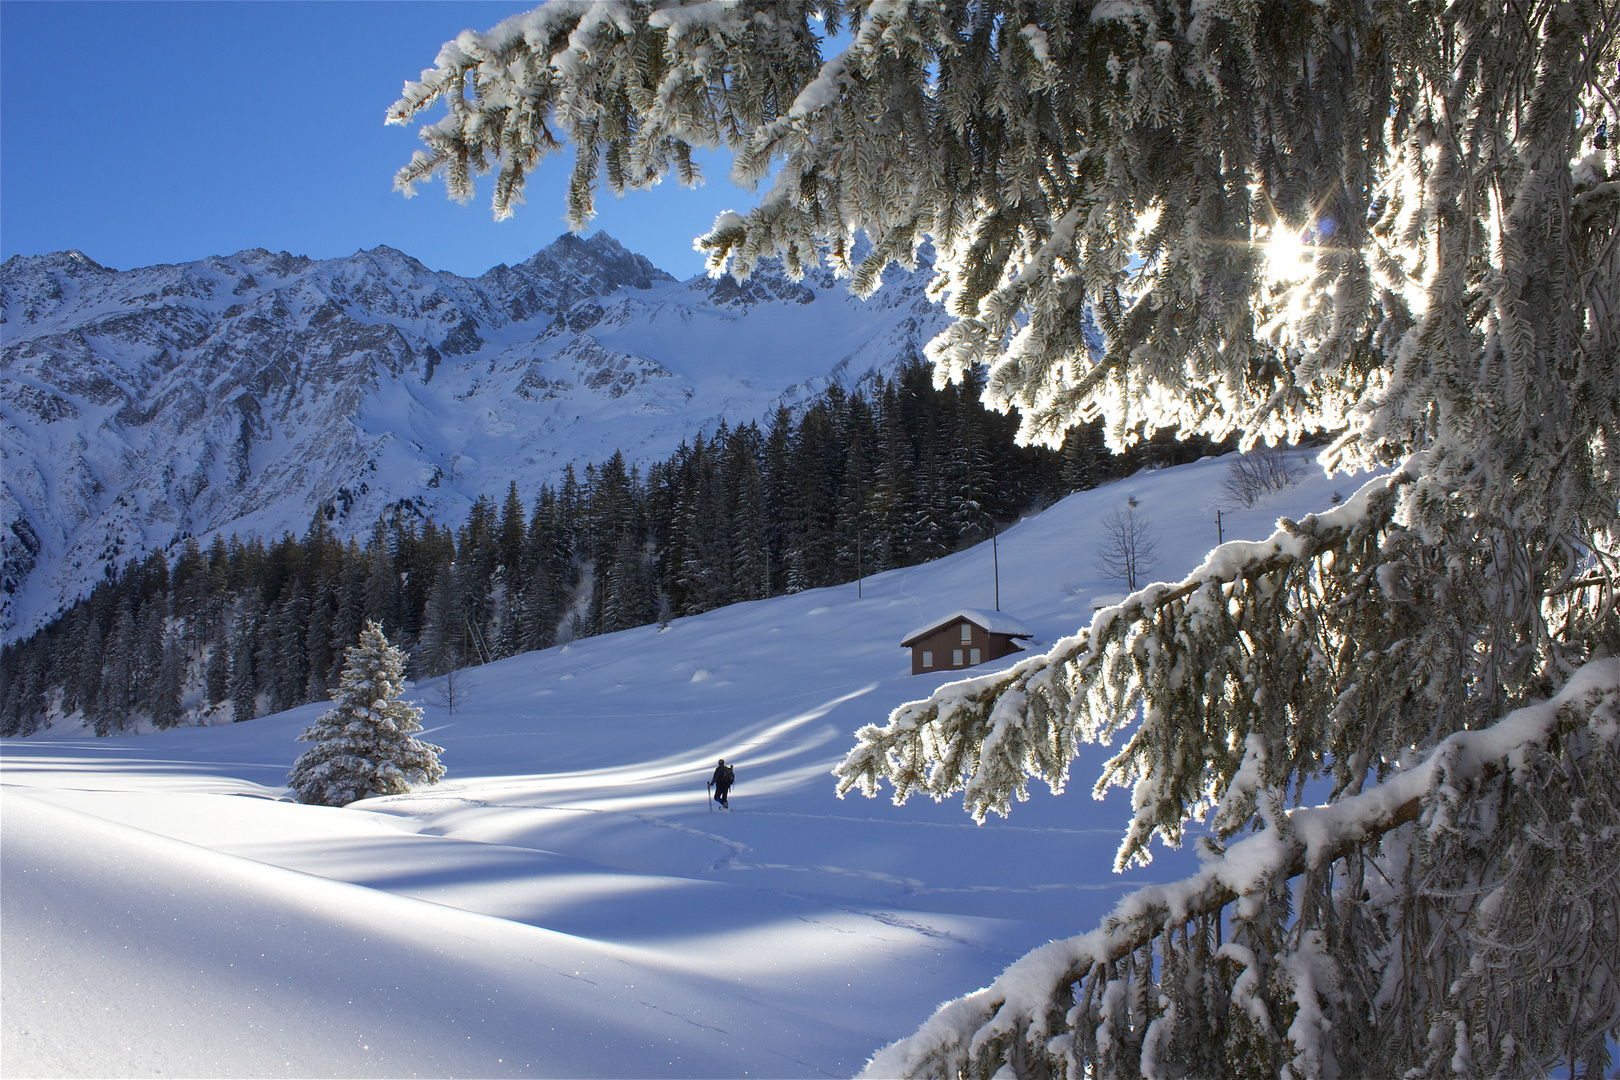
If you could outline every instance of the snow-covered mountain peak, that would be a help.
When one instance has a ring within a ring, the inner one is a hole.
[[[76,248],[37,256],[14,255],[0,266],[7,274],[19,274],[30,270],[47,272],[57,270],[72,274],[93,273],[97,272],[110,273],[116,272],[100,264]]]
[[[793,283],[779,267],[765,265],[746,282],[700,277],[681,283],[605,233],[585,239],[566,233],[527,260],[470,279],[433,269],[387,245],[327,261],[256,248],[190,262],[115,271],[78,252],[12,257],[0,273],[0,640],[26,634],[96,582],[108,565],[214,533],[269,536],[303,531],[319,511],[342,536],[401,506],[457,523],[478,495],[500,493],[515,479],[527,499],[571,463],[603,461],[620,449],[631,462],[663,457],[701,430],[758,419],[838,381],[851,382],[910,360],[945,323],[945,315],[922,296],[929,269],[900,274],[869,302],[855,300],[823,269]]]
[[[518,273],[554,286],[556,307],[560,309],[585,296],[606,296],[622,289],[645,290],[676,281],[672,276],[654,266],[646,257],[629,251],[607,233],[597,233],[586,240],[566,232],[549,245],[513,269]]]

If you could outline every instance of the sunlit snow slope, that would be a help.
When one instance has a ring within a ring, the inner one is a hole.
[[[875,1048],[913,1030],[939,1001],[985,984],[1016,956],[1052,937],[1089,929],[1131,885],[1183,875],[1192,856],[1167,852],[1148,869],[1115,876],[1110,861],[1128,809],[1124,792],[1098,804],[1087,793],[1107,749],[1089,747],[1065,796],[1039,792],[1008,819],[975,826],[955,804],[835,798],[829,772],[860,728],[946,678],[910,676],[902,634],[938,615],[994,603],[991,548],[852,584],[734,607],[518,657],[463,673],[464,705],[427,708],[428,737],[443,746],[448,781],[420,792],[331,810],[277,801],[315,705],[239,725],[127,737],[9,740],[0,749],[4,798],[0,852],[0,1070],[6,1075],[302,1075],[849,1076]],[[999,542],[1001,606],[1047,642],[1087,621],[1095,598],[1120,592],[1094,568],[1099,516],[1135,497],[1157,525],[1163,577],[1180,577],[1212,545],[1225,461],[1206,461],[1081,493],[1003,533]],[[1355,483],[1316,476],[1251,511],[1225,510],[1226,538],[1265,536],[1277,515],[1320,509]],[[737,767],[733,814],[711,810],[703,783],[721,755]]]

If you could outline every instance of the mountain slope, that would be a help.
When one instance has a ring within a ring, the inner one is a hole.
[[[1109,867],[1131,804],[1128,790],[1094,802],[1086,792],[1109,748],[1083,746],[1067,795],[1053,798],[1039,785],[1009,818],[975,826],[955,804],[835,798],[830,770],[863,726],[950,676],[911,676],[903,635],[956,608],[992,606],[999,564],[1001,605],[1046,643],[1088,621],[1097,597],[1119,591],[1095,569],[1105,514],[1133,498],[1154,523],[1166,578],[1189,572],[1216,539],[1215,506],[1227,460],[1208,460],[1081,492],[1002,533],[998,542],[852,584],[758,601],[519,656],[463,672],[455,713],[442,706],[442,681],[418,686],[427,739],[444,747],[445,783],[340,809],[276,802],[317,705],[244,723],[95,739],[79,729],[0,741],[6,926],[0,1068],[9,1074],[120,1075],[148,1072],[185,1037],[176,1070],[219,1074],[310,1071],[377,1075],[418,1060],[426,1071],[627,1076],[851,1075],[876,1047],[915,1029],[940,1001],[986,983],[1028,948],[1091,928],[1130,886],[1182,877],[1194,853],[1161,851],[1153,866],[1116,876]],[[1226,538],[1266,536],[1276,515],[1302,516],[1355,484],[1317,475],[1249,510],[1224,509]],[[710,812],[703,785],[719,756],[737,765],[736,813]]]
[[[778,402],[793,403],[835,379],[851,381],[914,356],[945,320],[924,294],[928,269],[904,275],[868,302],[855,301],[824,271],[796,283],[768,270],[741,284],[729,278],[677,282],[603,233],[586,240],[565,236],[521,265],[496,267],[475,280],[435,271],[388,247],[326,262],[256,250],[180,265],[114,272],[75,252],[9,259],[0,270],[0,639],[26,634],[103,576],[106,566],[212,531],[267,536],[303,529],[321,511],[340,535],[354,534],[397,507],[456,522],[479,494],[497,495],[514,479],[528,496],[572,462],[601,461],[620,448],[633,463],[663,456],[701,429],[760,418]]]

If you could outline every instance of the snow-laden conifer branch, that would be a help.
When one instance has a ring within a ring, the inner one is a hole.
[[[940,295],[961,318],[928,348],[942,379],[988,363],[987,402],[1021,411],[1023,440],[1056,443],[1074,422],[1103,417],[1116,447],[1165,426],[1222,437],[1295,441],[1316,430],[1345,431],[1330,461],[1367,468],[1433,444],[1432,473],[1409,491],[1403,519],[1420,524],[1455,491],[1494,515],[1528,497],[1564,523],[1579,524],[1620,462],[1612,303],[1617,203],[1609,188],[1620,119],[1611,87],[1618,13],[1600,2],[1460,5],[1446,12],[1360,0],[1279,7],[1144,0],[1077,7],[1063,0],[957,6],[940,0],[552,2],[486,32],[459,34],[388,113],[399,124],[442,101],[448,114],[421,131],[428,148],[398,174],[402,189],[441,173],[452,197],[467,198],[476,172],[496,171],[495,212],[509,214],[530,171],[565,138],[576,145],[568,214],[576,228],[588,222],[601,169],[613,191],[653,184],[671,170],[692,181],[691,148],[730,146],[741,182],[775,178],[757,207],[722,216],[702,242],[712,269],[746,275],[760,258],[779,256],[794,273],[824,256],[867,291],[892,259],[910,265],[918,244],[934,243]],[[1609,436],[1574,441],[1535,422],[1552,414]],[[1451,385],[1470,387],[1467,409],[1431,409]],[[821,37],[846,26],[851,45],[824,62]],[[1545,494],[1510,490],[1532,468],[1549,475]],[[863,230],[872,244],[857,264],[851,239]],[[1106,347],[1094,352],[1093,319]]]
[[[532,11],[508,19],[486,33],[465,31],[443,46],[433,67],[405,85],[401,98],[388,110],[387,123],[403,124],[436,103],[446,104],[447,116],[419,130],[426,146],[396,176],[395,187],[410,196],[419,182],[442,173],[450,196],[465,201],[472,193],[475,173],[497,172],[493,207],[497,218],[507,218],[521,198],[528,174],[544,156],[573,141],[577,155],[568,197],[569,223],[581,230],[593,215],[595,188],[603,169],[613,192],[653,185],[673,169],[684,184],[701,179],[691,157],[692,148],[737,145],[761,124],[782,113],[821,64],[810,21],[823,15],[836,24],[838,3],[793,1],[653,3],[624,0],[553,0]]]
[[[1010,1065],[1021,1074],[1114,1075],[1098,1067],[1108,1048],[1100,1030],[1078,1032],[1079,1022],[1098,1019],[1075,1003],[1100,981],[1102,999],[1119,979],[1110,969],[1144,950],[1160,949],[1160,988],[1169,992],[1190,956],[1173,944],[1174,934],[1232,908],[1235,925],[1252,920],[1292,878],[1331,867],[1405,824],[1437,834],[1451,828],[1445,819],[1462,791],[1486,786],[1496,779],[1520,780],[1530,755],[1552,749],[1559,740],[1586,739],[1594,756],[1620,750],[1620,660],[1592,661],[1575,674],[1555,698],[1516,710],[1484,730],[1455,732],[1413,765],[1366,792],[1330,804],[1294,809],[1271,826],[1208,857],[1198,874],[1173,884],[1148,886],[1125,896],[1098,930],[1040,947],[1008,968],[991,986],[945,1004],[917,1033],[877,1053],[863,1076],[989,1076]],[[1585,973],[1594,996],[1586,1005],[1612,1027],[1620,1018],[1620,955],[1613,952],[1617,927],[1598,928],[1611,952]],[[1323,1027],[1310,1030],[1296,1020],[1286,1033],[1288,1075],[1333,1076]],[[1320,936],[1306,934],[1277,960],[1297,969],[1302,961],[1336,979]],[[1136,1044],[1143,1061],[1141,1075],[1150,1075],[1145,1050],[1154,1023],[1171,1028],[1192,1018],[1174,1013],[1161,998],[1150,1020],[1137,1016]],[[1226,992],[1235,1007],[1243,1004],[1243,971],[1228,974]],[[1324,995],[1295,975],[1296,1009]],[[1260,965],[1253,952],[1241,946],[1221,950],[1247,970]],[[1590,822],[1618,839],[1612,794],[1602,822]],[[1264,1017],[1265,1005],[1254,997],[1246,1003]],[[1610,916],[1617,900],[1610,878]]]
[[[1244,766],[1244,750],[1252,742],[1294,749],[1260,778],[1273,785],[1302,765],[1307,776],[1325,767],[1324,746],[1310,746],[1299,721],[1307,709],[1332,710],[1336,680],[1325,671],[1335,665],[1322,649],[1335,634],[1316,618],[1324,607],[1344,604],[1347,590],[1377,588],[1370,573],[1349,573],[1350,548],[1381,550],[1397,491],[1412,480],[1413,464],[1367,484],[1343,505],[1300,522],[1284,521],[1267,540],[1226,542],[1180,582],[1153,584],[1096,613],[1089,628],[1004,671],[944,685],[926,700],[897,707],[885,727],[869,726],[857,733],[858,743],[836,770],[840,795],[858,786],[869,797],[888,779],[898,803],[920,790],[939,800],[961,789],[970,815],[1008,814],[1012,798],[1025,799],[1031,775],[1060,792],[1080,742],[1110,741],[1144,705],[1144,721],[1105,768],[1096,785],[1136,785],[1135,815],[1119,854],[1121,864],[1148,859],[1147,845],[1155,831],[1178,842],[1185,818],[1225,800],[1218,824],[1227,834],[1243,827],[1254,810],[1252,794],[1227,792]],[[1302,669],[1315,668],[1315,700],[1302,703],[1294,685]]]
[[[1256,826],[1282,835],[1305,784],[1326,776],[1334,800],[1355,798],[1460,732],[1484,730],[1525,703],[1556,697],[1582,665],[1620,653],[1620,338],[1615,300],[1620,279],[1620,87],[1614,86],[1620,7],[1595,0],[1493,0],[1432,6],[1349,0],[1297,5],[1189,0],[1042,0],[600,4],[569,0],[455,41],[394,110],[397,120],[442,97],[450,107],[403,183],[442,171],[453,196],[500,161],[499,211],[557,128],[578,144],[571,214],[582,225],[601,159],[614,186],[652,182],[692,145],[731,145],[741,180],[775,179],[757,207],[722,215],[702,244],[712,270],[743,273],[773,254],[795,273],[823,253],[863,291],[927,240],[936,248],[934,292],[957,318],[927,349],[941,380],[987,366],[985,401],[1021,412],[1021,440],[1056,442],[1076,421],[1102,419],[1116,447],[1165,427],[1251,443],[1335,432],[1328,468],[1403,469],[1339,509],[1282,526],[1264,545],[1225,545],[1184,582],[1144,589],[1047,653],[898,710],[885,728],[868,727],[840,770],[840,789],[963,792],[970,812],[1006,811],[1032,775],[1062,786],[1078,740],[1111,738],[1141,716],[1098,782],[1133,786],[1133,815],[1119,859],[1145,859],[1154,833],[1173,843],[1200,816],[1225,840]],[[941,1070],[1045,1072],[1059,1056],[1105,1074],[1241,1075],[1532,1071],[1561,1056],[1602,1070],[1616,975],[1562,958],[1614,955],[1616,869],[1589,854],[1616,817],[1613,738],[1558,739],[1492,786],[1441,786],[1429,803],[1438,825],[1386,833],[1382,856],[1358,849],[1241,905],[1228,941],[1216,915],[1185,922],[1072,984],[1049,981],[1025,1014],[1068,1045],[1011,1040],[998,1053],[951,1056]],[[1552,946],[1523,927],[1556,888],[1578,899]],[[817,38],[843,24],[854,40],[823,64]],[[1529,1032],[1514,1017],[1557,1014],[1560,1021]],[[864,261],[851,256],[857,231],[871,241]]]

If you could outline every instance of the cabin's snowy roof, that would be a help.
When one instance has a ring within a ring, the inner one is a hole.
[[[1004,634],[1015,637],[1033,637],[1032,632],[1022,623],[1003,612],[974,609],[960,609],[950,615],[936,619],[926,625],[914,630],[903,639],[900,647],[909,647],[917,640],[950,623],[965,620],[973,623],[992,633]]]

